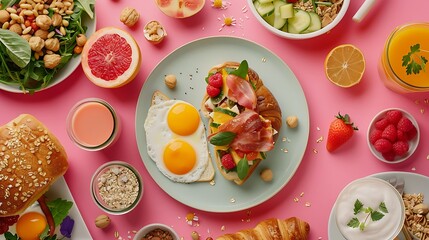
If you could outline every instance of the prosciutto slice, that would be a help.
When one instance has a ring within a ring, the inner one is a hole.
[[[255,92],[250,82],[246,81],[246,80],[235,75],[229,74],[226,79],[226,83],[229,89],[228,93],[227,94],[228,98],[235,101],[240,105],[248,109],[254,110],[256,107],[257,101],[257,97]]]
[[[227,122],[219,126],[219,132],[225,132],[227,131],[236,133],[236,136],[230,145],[233,149],[242,151],[246,153],[251,152],[266,152],[272,150],[274,147],[272,132],[271,123],[270,121],[264,121],[260,118],[258,113],[252,110],[247,109]]]

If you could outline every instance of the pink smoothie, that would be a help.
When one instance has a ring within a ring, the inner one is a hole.
[[[111,111],[107,107],[101,103],[97,102],[88,102],[79,106],[74,113],[72,120],[71,128],[76,139],[80,144],[86,146],[91,147],[95,147],[103,144],[108,141],[114,130],[114,118]]]

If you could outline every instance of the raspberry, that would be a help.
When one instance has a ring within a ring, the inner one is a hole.
[[[390,124],[388,120],[385,118],[383,118],[381,119],[377,121],[376,120],[375,127],[376,129],[383,130]]]
[[[208,84],[212,86],[217,88],[221,88],[223,84],[222,74],[221,73],[217,73],[215,74],[210,76],[208,80]]]
[[[397,139],[403,141],[407,141],[408,139],[408,134],[406,134],[402,131],[401,130],[397,130]]]
[[[395,142],[395,141],[397,138],[397,131],[396,127],[392,124],[390,124],[384,129],[382,133],[382,137],[390,141],[391,142]]]
[[[382,138],[382,131],[377,129],[373,129],[370,133],[369,140],[371,144],[374,144],[378,139]]]
[[[407,153],[409,149],[409,145],[408,142],[404,141],[398,141],[394,143],[392,147],[394,152],[397,156],[403,156]]]
[[[4,223],[0,223],[0,234],[4,234],[5,233],[9,230],[9,226],[8,225]]]
[[[386,111],[386,116],[385,118],[391,123],[396,125],[403,116],[402,112],[397,110],[391,110],[387,112]]]
[[[408,133],[410,131],[414,128],[415,128],[413,124],[408,118],[404,117],[400,119],[397,125],[397,129],[398,129],[404,132],[404,133]]]
[[[0,221],[1,221],[10,226],[14,224],[18,221],[19,215],[14,215],[16,216],[2,217]]]
[[[408,140],[412,140],[417,134],[417,130],[414,126],[410,131],[406,133],[406,139]]]
[[[390,152],[382,153],[383,158],[388,161],[394,161],[396,156],[395,152],[393,151],[388,151]]]
[[[211,97],[215,97],[219,95],[221,91],[220,88],[217,88],[210,85],[207,85],[206,90],[207,94]]]
[[[382,153],[386,153],[392,150],[392,144],[389,140],[382,138],[381,138],[374,143],[374,147],[377,151]]]
[[[230,170],[236,167],[236,165],[233,159],[231,154],[226,154],[222,156],[221,161],[222,165],[225,169]]]

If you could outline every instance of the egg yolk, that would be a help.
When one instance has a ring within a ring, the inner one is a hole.
[[[164,162],[167,169],[173,173],[178,175],[182,175],[187,173],[192,170],[196,162],[196,153],[193,147],[188,143],[182,140],[171,140],[166,146],[163,157]]]
[[[19,237],[23,240],[38,240],[40,236],[45,229],[47,225],[47,222],[45,216],[37,212],[30,212],[23,214],[18,220],[16,224],[16,231]]]
[[[172,106],[167,116],[167,120],[170,130],[177,134],[182,136],[186,136],[191,134],[195,132],[199,126],[200,118],[198,111],[196,108],[189,104],[183,103],[178,103]]]

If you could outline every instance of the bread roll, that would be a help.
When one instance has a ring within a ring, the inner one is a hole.
[[[292,217],[284,220],[273,218],[264,220],[259,223],[255,228],[242,230],[235,233],[230,234],[226,234],[215,239],[218,240],[304,240],[308,239],[308,235],[310,230],[310,227],[308,223],[296,217]]]
[[[22,114],[10,122],[5,125],[0,127],[0,196],[2,196],[0,203],[0,217],[16,215],[21,213],[45,193],[49,188],[59,177],[63,176],[68,168],[67,156],[63,147],[56,137],[39,121],[34,116],[27,114]]]

